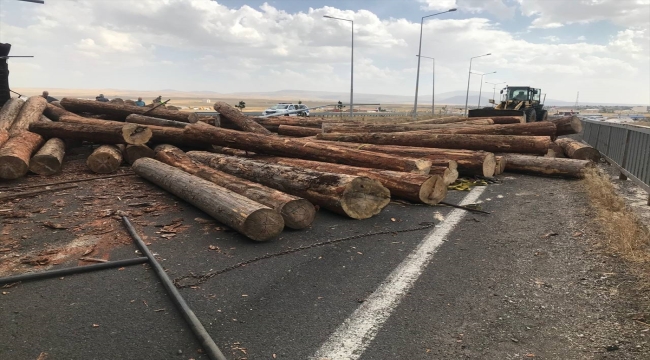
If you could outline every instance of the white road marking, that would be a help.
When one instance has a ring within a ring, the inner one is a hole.
[[[429,233],[422,241],[407,257],[362,304],[336,330],[314,355],[309,359],[318,360],[357,360],[373,340],[382,326],[425,269],[439,247],[450,233],[466,214],[466,210],[454,209],[448,216],[446,220]],[[473,189],[462,201],[460,205],[475,203],[487,187],[481,186]]]

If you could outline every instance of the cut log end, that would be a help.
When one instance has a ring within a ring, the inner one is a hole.
[[[30,160],[29,169],[33,173],[41,175],[52,175],[58,173],[61,169],[65,152],[65,145],[64,141],[58,138],[50,138],[43,146]]]
[[[419,196],[422,203],[433,205],[437,204],[445,198],[447,194],[447,184],[443,177],[437,175],[433,175],[421,185]]]
[[[11,180],[17,179],[23,176],[27,173],[29,166],[24,160],[15,156],[0,156],[0,178],[4,179]]]
[[[243,233],[252,240],[259,241],[266,241],[276,237],[282,232],[284,221],[282,216],[277,212],[269,208],[261,209],[255,211],[246,218],[243,227]]]
[[[121,149],[116,146],[108,145],[102,145],[93,152],[87,159],[87,165],[93,172],[101,174],[108,174],[117,171],[123,160]]]
[[[313,221],[316,214],[315,207],[308,201],[304,199],[297,199],[288,202],[280,209],[280,213],[284,219],[285,226],[294,229],[302,229],[308,227]]]
[[[454,183],[457,179],[459,175],[458,171],[455,169],[449,168],[444,170],[442,177],[443,181],[448,185]]]
[[[151,138],[153,134],[151,129],[145,126],[137,124],[129,123],[122,126],[122,132],[124,139],[127,144],[138,145],[143,145],[147,143]]]
[[[351,182],[345,190],[341,199],[341,206],[348,216],[355,219],[364,219],[369,218],[379,213],[390,201],[390,191],[382,185],[379,181],[364,177],[358,177]]]
[[[497,166],[497,162],[494,155],[494,154],[489,153],[491,154],[486,155],[486,156],[483,161],[483,176],[487,177],[491,177],[493,176],[498,172],[496,168]]]

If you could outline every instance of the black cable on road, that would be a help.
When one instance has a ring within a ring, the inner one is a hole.
[[[140,250],[149,260],[150,264],[158,276],[172,300],[181,312],[191,329],[197,337],[202,346],[210,358],[214,360],[227,360],[214,341],[204,328],[200,321],[189,307],[176,288],[162,267],[157,261],[138,234],[126,216],[122,216],[123,221],[128,231],[134,240],[136,245]]]
[[[148,262],[148,257],[139,257],[137,258],[112,261],[104,263],[60,269],[24,274],[0,278],[0,285],[35,280],[39,280],[53,277],[57,277],[94,271],[140,264]]]

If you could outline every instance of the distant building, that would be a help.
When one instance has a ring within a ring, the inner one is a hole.
[[[634,106],[636,107],[632,107],[631,112],[636,113],[645,113],[650,112],[648,106]]]
[[[211,100],[210,99],[206,99],[205,102],[207,103],[211,103]]]

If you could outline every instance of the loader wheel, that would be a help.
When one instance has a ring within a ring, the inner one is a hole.
[[[534,108],[529,109],[525,110],[524,111],[526,117],[526,121],[527,123],[531,122],[535,122],[537,120],[536,117],[536,112]]]
[[[548,111],[546,110],[542,110],[541,113],[540,117],[540,121],[546,121],[548,118]]]

